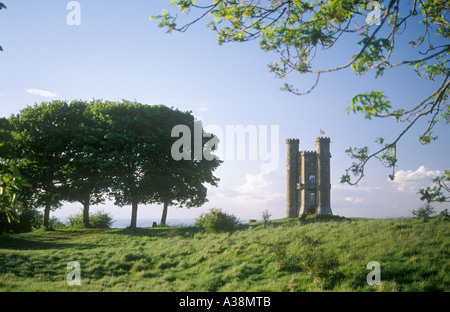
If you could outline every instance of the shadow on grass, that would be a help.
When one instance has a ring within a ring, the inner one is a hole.
[[[61,237],[56,241],[44,241],[36,239],[28,239],[18,237],[6,236],[2,236],[0,239],[0,249],[17,250],[36,250],[59,249],[69,248],[84,249],[98,247],[98,245],[88,244],[75,242],[71,242],[69,237],[65,238]]]
[[[35,250],[58,249],[70,248],[83,249],[98,247],[98,245],[83,243],[78,242],[80,238],[106,231],[105,229],[79,229],[75,230],[67,229],[46,231],[41,229],[34,232],[21,234],[8,234],[0,235],[0,249],[19,250]]]
[[[37,257],[30,254],[16,253],[10,253],[8,254],[0,254],[0,275],[7,274],[12,274],[17,277],[22,278],[22,277],[27,278],[40,276],[41,277],[45,276],[48,279],[56,278],[63,280],[64,276],[66,273],[67,260],[53,255],[44,255]]]
[[[201,229],[193,226],[184,226],[180,227],[166,227],[144,228],[134,228],[136,229],[129,228],[121,229],[107,232],[107,234],[122,235],[142,236],[155,237],[176,237],[174,236],[189,238],[194,237],[194,234],[201,232]]]

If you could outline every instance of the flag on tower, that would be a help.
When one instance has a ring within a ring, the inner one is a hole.
[[[326,133],[321,129],[320,130],[320,134],[323,135]]]

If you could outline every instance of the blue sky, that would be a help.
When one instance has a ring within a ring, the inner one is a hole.
[[[195,25],[187,32],[167,34],[148,18],[167,7],[168,0],[141,0],[131,2],[98,0],[94,1],[80,0],[81,26],[69,26],[66,21],[68,1],[9,1],[5,0],[6,10],[0,11],[0,43],[4,50],[0,55],[0,115],[7,117],[18,112],[28,105],[56,99],[69,101],[77,99],[132,100],[147,104],[162,104],[185,110],[192,110],[195,116],[202,119],[204,126],[216,125],[225,129],[226,125],[274,125],[279,127],[279,164],[277,170],[265,171],[261,169],[262,160],[227,160],[216,172],[221,181],[218,188],[211,188],[208,196],[209,202],[202,207],[188,210],[170,207],[168,219],[181,218],[192,219],[214,207],[221,208],[243,220],[250,218],[261,219],[261,212],[268,209],[273,218],[282,218],[285,210],[285,138],[299,138],[302,150],[313,150],[315,138],[320,135],[320,128],[331,138],[332,166],[332,209],[334,214],[352,217],[368,217],[383,218],[411,216],[411,210],[418,207],[421,203],[416,193],[419,187],[430,184],[433,177],[449,167],[449,127],[443,124],[437,125],[435,133],[442,139],[424,147],[416,140],[426,124],[420,124],[406,135],[398,145],[398,174],[394,181],[387,180],[390,171],[374,160],[368,165],[366,176],[357,188],[339,184],[340,177],[351,163],[344,151],[350,146],[367,146],[375,151],[374,139],[381,136],[391,140],[404,128],[392,119],[367,121],[360,116],[348,115],[345,110],[354,94],[374,90],[384,90],[394,105],[410,107],[428,95],[438,85],[418,78],[410,68],[397,68],[388,72],[380,79],[375,79],[372,73],[359,77],[349,69],[322,76],[318,86],[307,96],[297,96],[279,90],[286,81],[306,91],[314,81],[314,76],[290,76],[287,81],[275,78],[266,65],[277,57],[260,50],[256,41],[243,44],[217,45],[215,34],[201,24]],[[356,50],[356,38],[348,38],[317,57],[314,64],[318,69],[344,64]],[[131,207],[118,208],[108,203],[92,209],[110,212],[114,218],[130,218]],[[139,207],[138,219],[160,218],[162,207],[150,205]],[[78,211],[81,205],[67,204],[52,215],[63,218]],[[409,52],[401,46],[397,55],[404,57]],[[450,208],[450,204],[434,205],[438,209]]]

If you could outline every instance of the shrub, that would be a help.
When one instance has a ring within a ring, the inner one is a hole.
[[[83,217],[82,213],[78,213],[80,214],[70,215],[68,216],[67,221],[67,226],[72,227],[79,227],[83,226]]]
[[[270,219],[271,215],[267,209],[261,213],[262,219],[263,217],[264,225],[265,226],[266,226],[270,223]]]
[[[274,261],[278,269],[292,273],[305,272],[312,278],[315,284],[323,289],[330,290],[341,282],[344,278],[344,274],[339,270],[340,264],[337,256],[333,253],[325,253],[318,248],[321,243],[308,236],[304,236],[293,245],[287,242],[276,242],[273,244],[267,244],[274,256]]]
[[[49,219],[49,224],[48,229],[53,230],[60,228],[66,227],[65,226],[65,224],[60,220],[56,217],[55,218],[54,216]]]
[[[104,211],[99,211],[94,214],[90,214],[89,221],[90,227],[95,228],[110,228],[113,222],[112,216],[108,213],[102,212]],[[84,214],[80,213],[75,215],[71,215],[68,217],[68,221],[67,223],[69,227],[82,227],[84,226],[83,221],[83,215]]]
[[[340,264],[336,255],[332,253],[330,254],[325,254],[319,253],[315,250],[313,250],[308,253],[307,252],[314,261],[308,263],[305,269],[310,275],[314,277],[314,282],[319,285],[324,289],[328,290],[333,288],[334,286],[338,284],[344,279],[344,275],[339,269]]]
[[[421,207],[417,209],[413,209],[412,212],[413,216],[414,216],[422,220],[423,221],[427,221],[435,212],[434,208],[428,203],[421,206]]]
[[[236,229],[236,228],[239,223],[238,219],[234,215],[225,213],[221,210],[216,208],[212,208],[209,212],[201,215],[197,218],[195,222],[195,226],[202,228],[207,232],[211,233],[230,232]]]
[[[444,210],[440,212],[439,217],[440,219],[444,221],[448,221],[450,216],[448,210],[449,209],[444,209]]]
[[[114,221],[111,215],[102,211],[99,211],[94,214],[90,215],[90,223],[91,227],[96,228],[110,228],[112,224]]]
[[[0,234],[4,233],[13,234],[30,232],[41,227],[43,215],[38,210],[30,208],[25,208],[19,216],[18,220],[12,221],[14,222],[9,222],[6,213],[0,213]]]

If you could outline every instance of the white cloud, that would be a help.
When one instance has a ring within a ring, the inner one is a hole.
[[[209,110],[209,108],[207,108],[211,105],[210,104],[203,102],[202,102],[198,104],[199,108],[198,106],[198,111],[203,112],[205,112]]]
[[[277,175],[272,171],[262,171],[257,174],[247,174],[245,177],[245,183],[239,186],[234,189],[239,195],[251,201],[257,201],[261,204],[266,204],[270,202],[280,200],[285,198],[285,193],[280,190],[276,189],[275,185],[281,185],[279,182],[281,177]]]
[[[354,203],[360,203],[364,201],[364,199],[360,197],[357,197],[347,196],[343,199],[346,201]]]
[[[6,96],[6,94],[0,92],[0,96]]]
[[[333,184],[332,186],[332,190],[350,192],[363,192],[370,193],[379,192],[385,190],[381,187],[377,186],[362,186],[358,185],[354,186],[347,184],[339,183],[337,184]]]
[[[285,202],[285,193],[280,184],[281,177],[272,172],[265,171],[255,174],[246,174],[244,183],[232,189],[223,187],[216,189],[210,198],[210,203],[214,204],[218,207],[227,207],[228,210],[232,211],[238,207],[245,207],[245,211],[244,215],[254,218],[258,218],[260,212],[266,209],[270,210],[274,216],[278,213],[280,218],[284,212]],[[238,209],[237,214],[241,215],[244,212]]]
[[[437,170],[428,170],[422,165],[416,171],[410,170],[400,170],[396,173],[395,178],[393,182],[397,184],[397,191],[408,191],[412,193],[416,193],[419,189],[419,188],[428,186],[432,184],[432,179],[439,175],[440,175],[444,172]]]
[[[236,191],[240,193],[248,193],[252,194],[259,193],[263,190],[266,189],[266,190],[272,185],[272,181],[271,181],[269,176],[272,175],[267,171],[263,171],[258,174],[247,174],[245,177],[246,182],[240,186],[236,188]]]
[[[55,93],[50,91],[38,89],[28,88],[30,89],[26,89],[27,92],[31,94],[40,96],[45,97],[53,98],[59,96]]]

